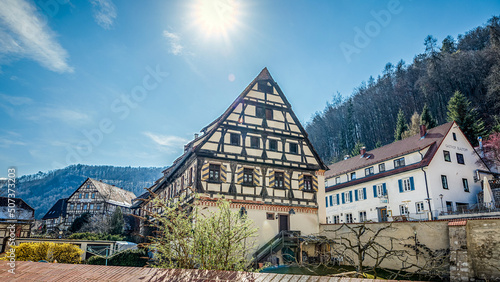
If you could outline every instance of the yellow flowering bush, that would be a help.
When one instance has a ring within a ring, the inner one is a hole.
[[[65,263],[76,264],[81,263],[81,255],[83,251],[77,246],[72,244],[66,243],[61,244],[49,242],[43,242],[39,243],[22,243],[17,246],[12,246],[15,250],[16,258],[17,261],[38,261],[43,260],[51,262],[55,260],[60,263]],[[7,256],[3,256],[0,260],[8,260]],[[5,250],[9,253],[9,247]]]

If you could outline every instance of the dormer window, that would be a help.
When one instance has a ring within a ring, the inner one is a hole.
[[[351,180],[355,180],[356,178],[356,172],[352,172],[351,175]]]
[[[394,168],[398,168],[404,166],[405,166],[405,159],[403,158],[398,159],[394,160]]]
[[[373,167],[366,168],[365,171],[365,176],[368,176],[374,174],[374,167],[372,166]]]

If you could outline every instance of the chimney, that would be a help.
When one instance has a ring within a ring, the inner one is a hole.
[[[199,134],[197,133],[194,134],[194,139],[197,139],[199,136]]]
[[[366,147],[361,147],[360,152],[361,157],[363,157],[365,155],[366,151]]]
[[[421,139],[425,138],[426,133],[427,135],[426,126],[424,125],[420,125],[420,133]]]
[[[345,155],[344,158],[344,160],[346,160],[350,158],[350,155]]]

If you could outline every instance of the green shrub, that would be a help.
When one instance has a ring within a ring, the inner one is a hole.
[[[47,242],[43,242],[39,243],[22,243],[18,246],[12,246],[15,250],[16,258],[17,261],[34,261],[36,262],[42,260],[52,262],[55,260],[60,263],[65,263],[76,264],[81,262],[81,255],[83,251],[77,246],[72,244],[66,243],[61,244],[57,243]]]
[[[127,250],[120,253],[108,259],[108,265],[119,266],[131,266],[142,267],[146,265],[148,261],[148,255],[146,249],[137,249],[133,250]],[[93,256],[86,261],[87,264],[96,265],[105,265],[105,258],[97,256]]]
[[[114,241],[122,241],[126,238],[125,237],[120,235],[115,235],[104,233],[95,233],[86,232],[82,233],[76,233],[72,234],[67,238],[71,239],[90,240],[95,241],[99,240]]]

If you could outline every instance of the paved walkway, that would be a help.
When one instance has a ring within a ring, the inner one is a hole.
[[[5,261],[1,261],[0,272],[0,281],[61,281],[65,282],[76,281],[176,281],[260,281],[265,282],[269,281],[276,282],[284,281],[311,282],[340,282],[391,281],[389,280],[381,280],[350,278],[324,277],[318,276],[257,273],[226,271],[217,271],[174,269],[145,268],[137,267],[109,266],[74,264],[62,264],[31,262],[16,262],[15,274],[7,272],[10,268]]]

